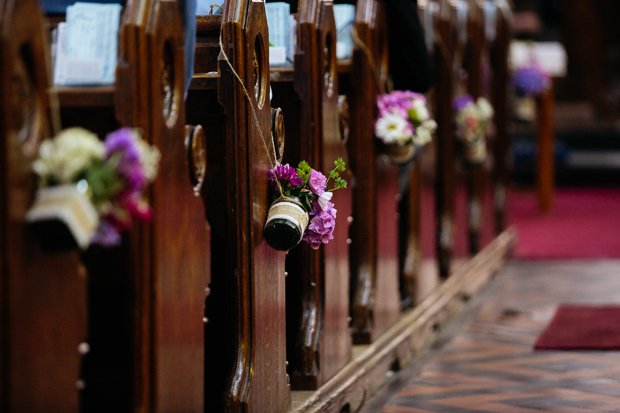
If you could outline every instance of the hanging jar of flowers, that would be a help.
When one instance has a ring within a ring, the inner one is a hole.
[[[339,158],[334,162],[335,168],[329,172],[327,177],[320,172],[313,169],[305,161],[301,161],[296,169],[291,167],[287,164],[277,166],[269,172],[269,180],[274,193],[274,200],[268,212],[264,230],[264,236],[267,243],[273,248],[280,251],[287,251],[293,248],[303,240],[309,243],[313,249],[318,249],[321,244],[326,244],[332,239],[335,226],[336,210],[331,200],[334,189],[346,188],[347,182],[338,173],[345,171],[346,167],[343,159]],[[330,180],[334,181],[330,190]]]
[[[378,98],[378,117],[375,123],[375,134],[382,144],[384,152],[394,164],[404,164],[414,159],[422,147],[431,141],[433,132],[437,129],[437,123],[431,119],[424,95],[409,91],[394,91]]]
[[[462,95],[454,99],[454,104],[456,124],[456,137],[461,142],[463,159],[466,167],[475,167],[483,163],[487,157],[487,151],[485,137],[488,123],[493,117],[494,111],[488,100],[482,97],[476,101],[469,95]]]
[[[550,75],[534,60],[532,60],[528,63],[516,68],[511,79],[515,92],[514,111],[517,119],[528,121],[534,120],[536,111],[536,99],[552,86]]]
[[[107,246],[120,245],[121,232],[130,228],[134,219],[147,220],[151,217],[150,207],[143,197],[144,190],[156,176],[160,155],[159,151],[143,140],[135,129],[123,128],[108,135],[103,142],[94,134],[82,128],[70,128],[41,144],[38,157],[32,168],[39,178],[39,186],[34,203],[26,215],[26,219],[46,250],[61,250],[76,247],[87,249],[92,243]]]

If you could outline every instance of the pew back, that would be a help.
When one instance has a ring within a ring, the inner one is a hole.
[[[25,214],[33,199],[36,187],[32,166],[41,142],[51,134],[48,88],[48,54],[45,27],[36,0],[0,2],[0,87],[3,91],[0,101],[0,308],[2,343],[0,349],[0,391],[1,409],[8,412],[37,411],[78,411],[79,395],[76,386],[79,376],[81,356],[77,349],[86,336],[86,275],[76,252],[50,253],[42,250],[39,244],[26,229]]]

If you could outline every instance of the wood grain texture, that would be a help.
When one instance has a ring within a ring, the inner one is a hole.
[[[497,1],[497,7],[496,38],[491,50],[492,83],[491,87],[492,101],[495,111],[495,121],[494,164],[493,182],[495,219],[495,232],[499,233],[506,228],[506,194],[510,171],[508,165],[510,138],[508,132],[509,111],[508,96],[509,69],[508,64],[510,38],[512,38],[512,11],[505,1]]]
[[[537,100],[537,118],[536,122],[537,142],[538,149],[537,156],[537,184],[538,208],[541,213],[549,213],[553,211],[554,197],[554,179],[555,169],[554,165],[555,115],[554,92],[551,86],[540,95]]]
[[[161,1],[152,8],[146,29],[150,82],[150,112],[151,140],[163,154],[158,178],[154,183],[151,190],[154,213],[152,222],[149,226],[150,234],[149,256],[152,261],[152,277],[149,283],[152,299],[150,344],[153,363],[151,370],[152,411],[203,412],[204,394],[204,302],[210,278],[210,238],[199,186],[191,183],[189,152],[185,140],[184,67],[185,62],[183,24],[177,3],[173,1]]]
[[[219,58],[219,98],[224,108],[226,127],[225,146],[227,193],[226,274],[232,314],[229,328],[232,348],[232,377],[227,381],[224,396],[225,412],[277,412],[286,410],[290,401],[286,371],[285,293],[284,271],[285,254],[271,249],[264,240],[262,230],[269,203],[267,171],[276,164],[271,150],[271,111],[269,100],[268,36],[265,11],[263,2],[241,0],[226,2],[222,23],[222,40],[227,58],[249,91],[249,98],[245,95],[242,85],[232,72],[222,53]]]
[[[338,211],[334,239],[316,251],[303,243],[287,255],[287,341],[289,368],[292,387],[298,389],[316,389],[344,365],[351,357],[351,340],[348,327],[349,237],[348,230],[351,212],[351,189],[342,189],[335,192],[333,201]],[[338,111],[338,82],[336,68],[335,44],[336,32],[332,4],[318,1],[302,1],[299,6],[298,23],[298,52],[295,57],[294,86],[283,83],[274,85],[274,104],[284,106],[287,135],[285,162],[295,166],[302,159],[325,172],[334,168],[333,161],[339,157],[348,161],[345,145],[340,135]],[[352,177],[348,171],[343,177],[350,182]]]
[[[434,19],[436,29],[435,50],[434,54],[437,79],[435,89],[435,110],[438,126],[436,136],[437,157],[436,162],[436,237],[440,276],[445,279],[449,274],[455,228],[454,219],[456,181],[455,162],[455,144],[452,101],[454,93],[453,56],[455,48],[451,24],[451,7],[447,1],[441,1],[439,10]]]
[[[44,411],[55,412],[78,411],[79,395],[76,388],[81,362],[78,346],[86,337],[86,279],[77,252],[51,253],[42,251],[37,240],[26,228],[25,215],[33,200],[37,183],[31,168],[42,140],[50,136],[48,88],[48,45],[42,17],[36,0],[14,1],[0,2],[0,87],[3,91],[0,97],[0,323],[0,410],[7,412],[31,412]]]
[[[205,287],[209,284],[210,242],[203,203],[192,186],[184,130],[184,30],[178,3],[171,0],[135,0],[126,2],[121,21],[116,82],[112,88],[60,89],[63,124],[84,126],[103,136],[120,125],[140,128],[144,138],[160,149],[162,156],[159,173],[148,195],[153,211],[152,223],[135,226],[118,251],[101,251],[89,253],[84,257],[95,282],[90,288],[92,325],[89,332],[94,353],[88,356],[84,372],[88,384],[82,402],[83,409],[99,411],[129,411],[135,409],[150,411],[202,411],[204,402],[204,311]],[[109,321],[101,317],[112,300],[120,300],[122,311],[109,312]]]
[[[409,170],[408,182],[399,204],[399,211],[401,222],[399,229],[399,286],[401,303],[401,307],[408,307],[415,304],[415,298],[417,294],[422,256],[421,249],[421,220],[422,195],[421,191],[422,181],[422,173],[419,158]]]
[[[358,45],[354,48],[348,97],[351,123],[349,149],[351,167],[355,178],[353,189],[353,221],[351,228],[351,307],[354,343],[370,343],[394,323],[399,312],[398,273],[398,168],[377,153],[374,132],[374,120],[376,116],[376,99],[378,94],[384,92],[387,79],[387,33],[383,3],[370,0],[360,0],[357,5],[354,29],[363,47]]]
[[[467,93],[476,100],[483,95],[483,56],[486,47],[483,7],[477,0],[470,0],[468,4],[467,27],[467,42],[463,65],[467,73]],[[466,172],[468,207],[468,229],[469,251],[473,256],[480,250],[481,242],[481,234],[484,217],[482,213],[486,180],[485,163]]]

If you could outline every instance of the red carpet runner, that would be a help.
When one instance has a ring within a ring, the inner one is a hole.
[[[533,193],[511,192],[509,199],[509,222],[517,228],[519,241],[516,250],[516,257],[527,259],[611,258],[620,258],[620,189],[559,189],[556,193],[555,211],[549,215],[540,215],[537,210],[536,198]]]
[[[561,305],[549,325],[539,337],[534,348],[540,350],[620,350],[620,307],[616,306],[598,307]]]

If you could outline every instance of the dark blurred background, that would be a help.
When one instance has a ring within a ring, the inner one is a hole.
[[[620,184],[620,23],[620,0],[513,0],[515,11],[515,38],[522,40],[545,41],[560,41],[564,46],[568,56],[568,70],[566,78],[555,78],[554,84],[556,99],[556,178],[559,186],[615,186]],[[535,150],[532,125],[516,122],[513,137],[513,152],[515,185],[530,185],[533,181],[533,166]]]

